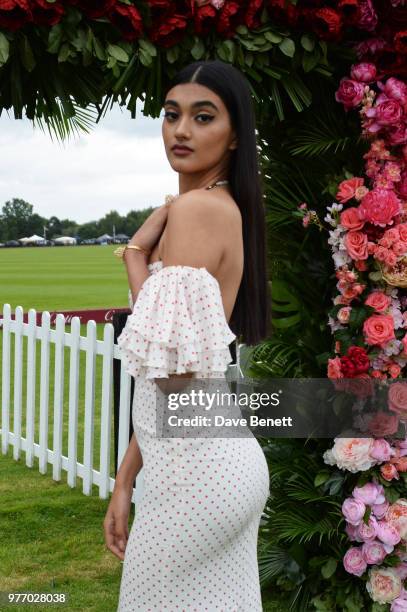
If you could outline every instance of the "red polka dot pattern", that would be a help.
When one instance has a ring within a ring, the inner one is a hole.
[[[129,294],[129,303],[132,310],[117,341],[121,352],[123,368],[135,377],[141,375],[147,379],[166,377],[170,374],[176,373],[195,372],[195,377],[212,375],[216,378],[227,369],[227,365],[232,361],[229,346],[236,336],[229,327],[225,315],[218,281],[206,269],[180,265],[163,267],[161,260],[149,265],[152,273],[144,282],[139,292],[134,307]]]
[[[135,383],[132,415],[134,430],[143,458],[144,486],[143,496],[136,508],[136,515],[130,530],[125,553],[117,612],[262,612],[257,556],[258,527],[269,493],[269,475],[267,461],[255,436],[240,438],[156,438],[156,384],[145,378],[149,365],[139,368]],[[192,308],[193,293],[189,290],[190,285],[197,289],[196,280],[203,281],[205,290],[216,288],[206,271],[192,272],[184,266],[182,271],[168,270],[166,290],[176,283],[172,291]],[[159,293],[152,290],[163,286],[163,274],[157,283],[150,281],[148,295],[159,299]],[[151,266],[152,279],[160,274],[154,262]],[[180,318],[168,321],[168,326],[180,325]],[[154,329],[147,337],[158,338],[158,330]],[[177,339],[187,330],[176,330]],[[168,341],[170,329],[162,330]],[[224,369],[217,377],[224,378]],[[194,295],[203,296],[202,289]],[[168,312],[161,301],[163,312]],[[208,313],[210,323],[214,316]],[[181,285],[185,291],[180,294]]]

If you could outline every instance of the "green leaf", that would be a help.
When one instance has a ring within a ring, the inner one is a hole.
[[[331,558],[326,562],[326,564],[321,567],[321,573],[324,578],[327,579],[331,578],[331,577],[335,572],[337,568],[337,562],[335,559]]]
[[[312,52],[315,46],[315,40],[308,34],[303,34],[301,38],[301,44],[304,49],[309,52]]]
[[[287,56],[292,58],[294,56],[295,52],[295,44],[293,40],[289,38],[286,38],[278,45],[280,50]]]
[[[318,54],[314,53],[306,52],[303,53],[302,64],[305,73],[306,72],[311,72],[319,62],[319,58]]]
[[[1,32],[0,33],[0,66],[6,63],[9,57],[9,42],[5,35]]]
[[[178,59],[179,55],[179,47],[178,49],[177,45],[166,50],[166,55],[168,63],[172,64]]]
[[[140,60],[143,65],[147,67],[151,66],[152,62],[152,58],[144,49],[140,48],[139,50],[139,54]]]
[[[205,50],[205,46],[203,43],[202,39],[195,37],[195,41],[194,45],[191,50],[191,54],[195,60],[199,60],[204,54]]]
[[[283,37],[282,36],[271,31],[268,31],[264,33],[264,37],[269,41],[276,44],[280,43],[283,39]]]
[[[68,58],[70,55],[70,48],[68,43],[63,43],[59,51],[58,58],[58,62],[65,62]]]
[[[28,39],[24,34],[20,40],[19,48],[21,60],[23,65],[28,72],[32,71],[36,65],[36,62],[34,57],[33,52]]]
[[[104,48],[97,37],[95,35],[93,38],[93,48],[96,56],[99,60],[104,61],[106,60],[106,53]]]
[[[48,42],[47,51],[51,53],[56,53],[58,52],[62,42],[63,34],[62,28],[61,24],[56,24],[50,29],[48,37]]]
[[[358,307],[352,306],[349,319],[349,327],[351,330],[355,330],[359,329],[362,325],[364,321],[370,314],[365,307]]]
[[[324,483],[329,477],[330,475],[331,474],[327,471],[321,471],[323,472],[319,472],[315,477],[314,482],[314,486],[317,487]]]
[[[107,53],[112,57],[119,61],[126,63],[129,61],[129,57],[127,53],[119,46],[114,44],[108,44],[107,49]]]
[[[140,47],[144,49],[149,55],[153,57],[157,55],[157,51],[155,46],[149,40],[140,38],[138,41]]]
[[[366,524],[368,524],[372,509],[370,506],[367,506],[363,517],[363,522]]]

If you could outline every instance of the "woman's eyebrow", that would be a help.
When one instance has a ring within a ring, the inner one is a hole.
[[[219,110],[218,109],[214,103],[208,100],[204,100],[202,101],[198,101],[191,104],[191,108],[194,108],[202,106],[209,106],[213,107],[217,112]],[[169,105],[171,105],[179,108],[179,103],[175,100],[169,100],[171,99],[164,101],[164,106]]]

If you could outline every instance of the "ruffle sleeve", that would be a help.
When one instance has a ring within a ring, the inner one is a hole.
[[[204,268],[177,265],[163,267],[144,281],[135,303],[123,329],[117,340],[121,352],[122,364],[126,371],[133,376],[143,375],[146,379],[157,378],[166,378],[171,374],[179,374],[187,372],[195,372],[199,375],[223,375],[232,359],[228,345],[237,338],[228,325],[225,315],[218,281]]]

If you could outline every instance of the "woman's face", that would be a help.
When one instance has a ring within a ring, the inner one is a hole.
[[[230,152],[237,144],[234,131],[231,126],[229,114],[221,98],[208,88],[196,83],[179,84],[168,91],[163,107],[164,115],[162,127],[162,132],[166,153],[171,166],[174,170],[182,174],[203,173],[213,170],[220,175],[228,168]],[[187,146],[192,150],[184,154],[178,153],[172,148],[177,144]]]

